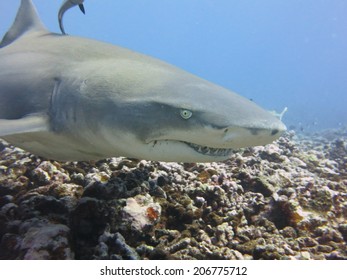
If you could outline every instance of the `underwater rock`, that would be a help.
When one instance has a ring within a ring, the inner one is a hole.
[[[136,260],[141,259],[135,249],[129,246],[126,242],[124,237],[118,232],[113,234],[106,230],[99,238],[99,243],[96,247],[96,254],[95,258],[100,259],[124,260]]]
[[[123,221],[127,223],[134,229],[138,231],[146,231],[152,228],[152,226],[158,222],[160,218],[161,212],[161,206],[157,203],[155,203],[150,195],[146,194],[147,195],[138,195],[133,198],[128,198],[126,201],[126,205],[123,209]]]
[[[110,211],[105,203],[94,198],[82,197],[75,208],[71,213],[70,218],[70,226],[76,238],[82,238],[86,239],[90,238],[94,239],[98,237],[104,230],[107,224]]]
[[[30,259],[34,260],[43,259],[73,259],[73,254],[70,247],[69,240],[70,229],[67,226],[59,224],[45,224],[41,226],[30,227],[24,236],[21,242],[19,251],[24,254],[23,259]]]
[[[60,163],[39,158],[0,141],[0,259],[40,258],[45,259],[222,259],[347,259],[347,157],[346,152],[347,132],[315,135],[297,135],[290,131],[269,146],[243,149],[232,154],[227,161],[215,163],[193,163],[189,164],[156,162],[121,158],[112,158],[94,162],[72,162]]]
[[[74,258],[74,254],[71,248],[70,237],[70,230],[66,225],[50,223],[48,220],[33,218],[35,219],[30,219],[22,223],[17,223],[17,233],[8,233],[3,236],[1,242],[1,251],[0,255],[1,259],[28,259],[35,260],[72,259]]]
[[[70,181],[70,179],[69,175],[64,172],[61,168],[59,164],[56,162],[43,161],[39,166],[32,171],[32,178],[37,184],[42,185],[48,184],[51,180],[56,181],[65,182]]]
[[[60,184],[52,186],[52,188],[51,192],[54,197],[59,198],[65,197],[69,197],[77,199],[80,199],[83,193],[83,187],[79,185],[73,184],[68,184],[62,183],[64,184]]]
[[[343,238],[346,243],[347,243],[347,223],[343,223],[345,224],[340,224],[338,228],[341,233]]]
[[[52,214],[65,215],[65,217],[68,213],[68,209],[63,201],[61,201],[51,196],[35,195],[21,202],[19,206],[20,210],[23,214],[26,213],[38,211],[42,217],[43,216],[44,216]]]
[[[212,245],[213,244],[222,247],[228,247],[229,243],[232,242],[234,235],[233,227],[227,223],[226,222],[221,224],[216,227],[215,236],[211,238]]]

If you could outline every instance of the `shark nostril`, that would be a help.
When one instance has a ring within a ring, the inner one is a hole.
[[[280,131],[277,129],[275,129],[271,131],[271,135],[275,135]]]

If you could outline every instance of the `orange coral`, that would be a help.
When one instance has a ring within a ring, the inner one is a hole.
[[[152,207],[148,207],[146,210],[146,214],[149,219],[153,221],[157,220],[159,218],[159,214],[157,210]]]

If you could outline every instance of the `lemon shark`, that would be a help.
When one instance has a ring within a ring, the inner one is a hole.
[[[159,60],[124,48],[89,39],[49,32],[40,20],[31,0],[22,0],[15,21],[0,43],[0,137],[12,144],[37,155],[50,159],[62,161],[73,161],[94,160],[118,156],[150,160],[188,162],[210,162],[228,159],[233,150],[243,147],[268,144],[277,139],[286,128],[280,120],[251,101],[233,92]]]

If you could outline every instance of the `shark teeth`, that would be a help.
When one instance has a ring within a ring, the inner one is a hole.
[[[202,146],[195,144],[187,142],[183,142],[185,143],[190,147],[194,149],[195,151],[204,155],[220,157],[225,157],[230,155],[232,151],[231,149],[215,148],[208,147],[206,146]]]

